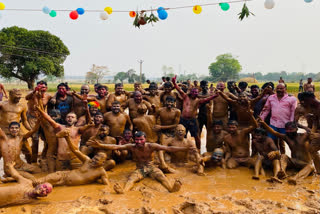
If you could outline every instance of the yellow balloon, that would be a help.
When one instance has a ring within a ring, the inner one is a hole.
[[[110,15],[113,11],[114,10],[110,7],[107,7],[103,10],[106,12]]]
[[[4,10],[5,8],[5,4],[1,2],[0,3],[0,10]]]
[[[193,7],[193,11],[195,14],[199,14],[203,11],[202,10],[201,6],[197,5]]]

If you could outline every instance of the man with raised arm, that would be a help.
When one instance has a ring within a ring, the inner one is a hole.
[[[18,183],[18,184],[8,186],[4,187],[0,187],[0,207],[30,203],[34,201],[39,197],[46,197],[52,190],[52,185],[49,183],[44,183],[40,184],[35,187],[33,187],[33,185],[32,181],[22,176],[16,171],[15,166],[15,162],[10,162],[6,164],[6,167],[11,175]]]
[[[158,181],[170,192],[175,192],[180,190],[181,186],[181,182],[177,179],[173,185],[172,185],[162,171],[153,164],[153,157],[155,151],[163,150],[168,152],[172,152],[185,151],[189,149],[194,149],[187,147],[168,147],[153,143],[146,143],[146,138],[145,133],[141,132],[136,132],[134,139],[134,144],[118,145],[104,145],[96,142],[96,146],[102,149],[113,150],[126,150],[131,151],[134,157],[135,157],[137,169],[131,174],[123,190],[119,184],[115,184],[114,189],[118,194],[123,193],[132,189],[134,183],[138,182],[142,180],[146,177],[150,177]]]
[[[112,110],[112,105],[114,101],[116,101],[120,102],[120,106],[126,102],[128,98],[128,94],[124,91],[122,83],[116,83],[115,86],[115,92],[110,94],[108,99],[107,102],[107,109],[108,111]]]
[[[150,103],[155,105],[155,112],[157,112],[161,106],[159,105],[161,105],[160,96],[158,92],[158,87],[156,83],[155,82],[151,82],[153,83],[150,83],[148,90],[149,92],[143,95],[143,99],[144,99]]]
[[[189,130],[191,134],[191,136],[195,139],[197,147],[200,151],[201,145],[201,140],[200,140],[198,124],[197,117],[197,111],[199,107],[200,104],[205,103],[217,97],[218,95],[219,94],[215,94],[207,98],[198,99],[198,89],[196,88],[192,88],[190,92],[190,94],[187,94],[181,90],[181,89],[176,83],[176,75],[172,80],[174,86],[182,97],[183,99],[183,108],[180,120],[180,124],[184,125],[186,129],[187,134]]]

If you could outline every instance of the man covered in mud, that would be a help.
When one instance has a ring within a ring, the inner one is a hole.
[[[315,87],[313,83],[312,84],[312,79],[310,76],[308,79],[307,77],[307,81],[303,86],[304,92],[310,92],[314,93],[315,91]]]
[[[183,99],[183,109],[180,120],[180,124],[184,125],[187,134],[189,130],[191,135],[193,137],[194,137],[197,147],[200,151],[201,146],[201,142],[199,134],[199,130],[197,118],[197,111],[199,107],[200,104],[205,103],[217,97],[218,95],[219,94],[215,94],[207,98],[198,99],[198,89],[196,88],[192,88],[190,92],[190,94],[187,94],[181,90],[181,89],[176,83],[176,75],[172,80],[174,86],[182,97]]]
[[[117,100],[112,103],[111,112],[108,112],[104,114],[104,123],[110,127],[110,136],[114,137],[118,137],[121,136],[125,128],[128,128],[132,130],[133,126],[129,116],[128,117],[127,113],[121,111],[121,103]]]
[[[212,151],[214,152],[207,152],[202,155],[201,160],[202,164],[205,164],[205,166],[219,166],[223,168],[224,170],[226,167],[226,162],[224,158],[224,154],[225,154],[224,150],[221,148],[217,148]]]
[[[145,133],[141,132],[136,132],[134,138],[135,144],[117,145],[106,145],[100,144],[96,141],[98,147],[102,149],[113,150],[126,150],[131,151],[134,157],[135,157],[137,169],[130,175],[128,180],[123,189],[118,183],[114,185],[114,190],[119,194],[123,193],[132,189],[134,183],[138,182],[142,180],[146,177],[150,177],[158,181],[170,192],[175,192],[180,190],[181,186],[181,182],[177,179],[172,186],[167,178],[162,171],[153,164],[153,157],[155,151],[163,150],[168,152],[172,152],[185,151],[189,149],[194,149],[191,147],[168,147],[153,143],[146,143],[146,138]]]
[[[291,151],[291,158],[285,154],[281,154],[280,163],[281,169],[276,175],[279,179],[283,179],[287,177],[286,170],[287,167],[290,167],[300,171],[295,175],[289,178],[288,181],[289,184],[296,185],[298,179],[299,180],[305,178],[315,170],[312,164],[312,160],[308,149],[309,147],[309,143],[308,141],[310,134],[309,132],[301,133],[297,133],[298,128],[295,122],[287,122],[285,125],[285,134],[280,133],[276,131],[263,122],[260,124],[269,132],[273,135],[285,141],[289,147]]]
[[[154,104],[155,106],[155,112],[157,112],[159,110],[161,102],[160,101],[160,96],[158,92],[158,87],[156,83],[155,82],[151,82],[153,83],[150,83],[148,90],[149,92],[144,95],[143,94],[143,99],[144,99],[150,103]]]
[[[77,116],[77,118],[79,118],[85,115],[87,110],[85,106],[83,104],[83,100],[87,98],[90,91],[90,89],[89,85],[85,84],[81,86],[80,90],[80,94],[79,94],[74,91],[72,94],[74,99],[73,100],[73,111]]]
[[[104,114],[105,112],[106,114],[107,108],[107,101],[109,96],[108,91],[108,87],[103,85],[99,85],[97,88],[97,96],[95,97],[97,102],[100,104],[100,112]]]
[[[178,100],[180,96],[179,95],[176,91],[173,91],[173,89],[174,89],[172,84],[169,79],[169,81],[166,81],[163,85],[163,90],[160,94],[160,99],[162,106],[165,106],[166,101],[166,97],[169,96],[174,97],[177,102],[177,98]],[[179,109],[181,109],[178,106],[176,107]]]
[[[196,173],[199,175],[204,175],[203,169],[203,165],[201,163],[201,158],[198,152],[189,154],[191,151],[178,151],[180,152],[171,153],[170,155],[171,159],[171,163],[175,165],[176,166],[185,166],[189,162],[188,161],[193,159],[196,164],[195,169]],[[192,151],[196,151],[196,146],[194,142],[183,137],[186,135],[186,130],[184,126],[180,124],[176,127],[176,130],[175,137],[170,140],[163,143],[164,146],[186,147],[195,148]],[[173,170],[165,163],[164,156],[164,151],[159,151],[159,157],[161,165],[161,169],[166,169],[166,171],[173,172]]]
[[[197,119],[198,120],[199,128],[199,136],[201,136],[201,133],[204,125],[208,130],[207,123],[207,107],[206,107],[208,103],[203,103],[199,105],[199,111]],[[200,83],[200,86],[195,87],[195,88],[201,89],[201,94],[200,92],[199,97],[204,98],[209,96],[208,89],[208,81],[204,80],[203,79]],[[194,81],[194,83],[195,85],[197,81]]]
[[[13,178],[18,182],[17,184],[4,187],[0,187],[0,207],[30,203],[34,201],[39,197],[46,197],[52,190],[52,185],[49,183],[42,183],[38,185],[34,188],[33,185],[32,181],[20,175],[18,171],[15,168],[15,162],[7,162],[6,167]]]
[[[123,132],[123,136],[122,136],[118,138],[118,143],[116,144],[121,145],[132,144],[134,143],[133,134],[132,136],[132,131],[129,129],[125,129]],[[127,159],[132,159],[132,157],[131,152],[130,152],[126,150],[115,150],[114,152],[115,158],[117,162],[122,162],[126,160]]]
[[[248,112],[251,116],[251,120],[253,121],[249,127],[239,130],[238,127],[238,123],[235,121],[229,121],[227,125],[228,125],[228,132],[229,134],[224,137],[224,141],[226,148],[226,156],[225,154],[226,164],[227,168],[231,169],[236,168],[241,165],[246,166],[248,166],[253,165],[254,161],[250,156],[250,145],[248,137],[248,134],[256,128],[258,127],[258,126],[257,122],[253,116],[252,112]]]
[[[78,149],[73,143],[71,138],[71,134],[70,130],[66,129],[57,134],[58,138],[64,137],[65,138],[70,150],[82,163],[81,167],[77,169],[74,169],[70,171],[59,171],[52,173],[40,178],[33,178],[33,185],[46,182],[50,183],[54,186],[61,186],[63,185],[72,186],[88,184],[96,182],[99,182],[109,187],[110,185],[106,171],[103,167],[105,161],[107,157],[105,153],[98,153],[91,159],[80,151]]]
[[[110,94],[109,97],[107,101],[107,109],[108,111],[112,110],[112,105],[114,101],[116,101],[120,102],[120,106],[124,104],[125,104],[126,100],[127,102],[128,96],[126,92],[125,92],[123,88],[123,84],[121,83],[116,83],[115,86],[115,92]]]

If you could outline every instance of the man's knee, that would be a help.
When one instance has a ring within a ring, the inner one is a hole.
[[[226,164],[227,166],[227,168],[232,169],[237,167],[238,165],[238,164],[233,158],[229,158],[231,159],[228,159]]]

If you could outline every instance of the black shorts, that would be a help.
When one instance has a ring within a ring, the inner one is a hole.
[[[182,117],[180,117],[180,124],[182,124],[186,129],[186,136],[189,130],[192,137],[194,137],[198,136],[199,127],[198,126],[198,122],[196,118],[188,119],[186,119]]]

